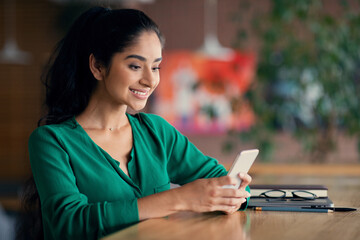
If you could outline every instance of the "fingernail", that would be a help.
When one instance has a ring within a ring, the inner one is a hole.
[[[244,177],[244,173],[240,173],[239,175],[241,179],[242,178]]]

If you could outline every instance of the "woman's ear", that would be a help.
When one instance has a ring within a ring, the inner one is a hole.
[[[104,67],[96,60],[95,56],[91,53],[89,57],[89,66],[90,70],[92,73],[95,79],[99,80],[103,80],[106,72]]]

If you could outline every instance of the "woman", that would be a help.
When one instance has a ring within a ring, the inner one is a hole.
[[[220,186],[236,183],[236,179],[225,176],[227,172],[216,160],[205,156],[182,135],[159,116],[141,113],[131,115],[126,112],[128,107],[138,111],[144,108],[148,98],[159,83],[159,66],[162,60],[161,54],[164,41],[156,24],[141,11],[128,9],[116,10],[95,7],[81,15],[58,46],[46,76],[46,103],[48,110],[44,125],[37,128],[32,134],[29,140],[29,152],[32,171],[40,198],[43,228],[45,239],[95,239],[145,219],[165,216],[180,211],[193,211],[197,212],[222,211],[229,214],[246,207],[245,201],[249,196],[247,184],[252,180],[248,174],[240,174],[243,182],[239,189],[225,189]],[[183,185],[170,191],[170,182]]]

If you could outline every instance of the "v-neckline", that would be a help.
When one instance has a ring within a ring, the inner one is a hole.
[[[112,161],[112,165],[113,165],[117,166],[115,168],[118,173],[126,178],[131,181],[132,184],[134,184],[132,173],[130,173],[130,169],[129,165],[133,160],[134,162],[135,148],[135,133],[133,129],[133,124],[128,114],[129,113],[126,113],[131,129],[132,133],[133,143],[130,153],[128,164],[127,169],[128,167],[128,176],[120,167],[120,162],[118,161],[114,158],[105,150],[96,143],[89,135],[85,130],[77,121],[74,115],[72,119],[75,125],[79,127],[81,130],[86,136],[89,141],[95,146],[105,155],[107,159]]]

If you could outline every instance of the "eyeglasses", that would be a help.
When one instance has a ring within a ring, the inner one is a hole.
[[[292,197],[290,198],[286,198],[286,191],[277,189],[272,189],[274,190],[269,190],[258,195],[261,197],[265,197],[267,201],[288,201],[286,200],[295,201],[313,200],[317,198],[319,197],[315,194],[308,191],[301,190],[291,191]]]

